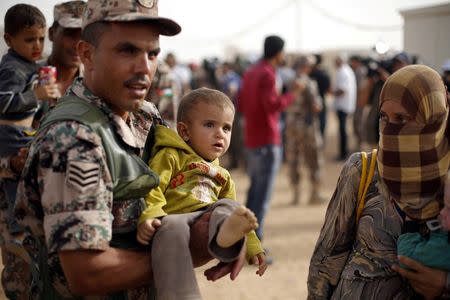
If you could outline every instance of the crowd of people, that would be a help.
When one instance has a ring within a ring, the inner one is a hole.
[[[321,192],[324,166],[323,150],[327,141],[327,116],[332,108],[338,121],[339,145],[336,149],[336,160],[344,164],[310,263],[308,281],[308,299],[450,299],[450,201],[449,106],[450,60],[444,63],[441,75],[427,66],[416,64],[410,55],[402,51],[390,59],[378,61],[356,55],[335,57],[334,77],[323,67],[321,55],[294,55],[288,65],[282,37],[275,35],[265,37],[261,59],[253,63],[239,57],[231,63],[207,58],[200,64],[182,65],[173,52],[160,59],[159,35],[176,36],[182,29],[174,20],[158,16],[158,1],[131,1],[74,0],[55,5],[48,36],[53,45],[50,56],[42,58],[47,21],[38,7],[17,3],[6,11],[4,37],[9,49],[0,62],[0,241],[3,266],[1,282],[8,299],[181,299],[202,299],[193,269],[215,259],[219,262],[204,273],[212,282],[228,274],[235,280],[245,262],[256,265],[260,277],[273,261],[264,245],[264,223],[270,205],[275,179],[282,163],[287,162],[293,206],[301,203],[301,165],[307,166],[311,189],[307,205],[327,203]],[[235,184],[229,170],[244,167],[251,182],[245,199],[236,199]],[[349,118],[352,122],[357,148],[349,150]],[[366,156],[363,145],[378,149]],[[229,159],[225,166],[218,162],[227,152]]]

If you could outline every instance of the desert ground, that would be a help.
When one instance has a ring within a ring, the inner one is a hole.
[[[300,205],[294,206],[290,204],[292,196],[289,186],[288,173],[285,163],[281,169],[277,178],[270,209],[266,218],[264,247],[268,248],[273,259],[273,264],[269,266],[263,277],[256,275],[256,267],[246,265],[234,282],[227,277],[214,282],[208,282],[204,276],[203,271],[214,264],[213,262],[203,267],[197,269],[197,276],[202,295],[205,300],[295,300],[308,298],[306,284],[310,258],[322,224],[326,209],[327,203],[312,206],[306,204],[310,191],[307,170],[303,170],[302,196]],[[328,200],[333,192],[343,162],[334,161],[338,151],[337,124],[335,115],[330,113],[328,118],[327,133],[324,155],[323,180],[323,194]],[[240,202],[245,202],[249,181],[244,169],[240,168],[231,172],[236,184],[237,196]],[[354,150],[355,148],[352,137],[349,149]],[[348,128],[351,136],[352,123],[349,119]],[[1,290],[0,299],[6,299]]]

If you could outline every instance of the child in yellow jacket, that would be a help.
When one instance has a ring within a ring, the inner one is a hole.
[[[232,125],[235,113],[233,103],[226,95],[216,90],[202,88],[190,92],[181,100],[178,111],[177,133],[169,128],[157,125],[155,142],[149,166],[154,171],[160,175],[160,185],[149,193],[146,199],[147,207],[140,217],[137,235],[138,242],[148,245],[152,240],[152,260],[154,279],[158,299],[201,299],[189,250],[190,226],[197,218],[206,212],[210,212],[208,249],[212,256],[224,262],[230,262],[236,259],[246,244],[248,262],[258,265],[257,275],[263,275],[267,267],[264,252],[254,230],[258,226],[256,217],[250,210],[235,201],[236,195],[234,184],[228,171],[219,165],[218,158],[226,152],[230,143]]]

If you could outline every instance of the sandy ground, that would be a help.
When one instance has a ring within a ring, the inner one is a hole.
[[[237,279],[233,282],[227,277],[214,282],[208,282],[203,275],[204,270],[213,263],[201,268],[197,269],[197,276],[201,290],[204,299],[225,300],[289,300],[306,299],[307,295],[306,282],[310,257],[322,225],[327,204],[312,206],[308,206],[306,202],[309,196],[309,182],[305,179],[302,186],[302,196],[301,203],[296,206],[289,205],[292,197],[289,187],[286,165],[283,165],[277,178],[270,209],[266,218],[264,246],[268,248],[274,261],[263,277],[257,276],[255,267],[245,266]],[[323,194],[328,200],[333,192],[342,164],[336,162],[332,159],[337,156],[338,142],[336,135],[336,119],[334,114],[330,114],[325,151],[325,162],[323,170],[324,179],[323,186]],[[244,170],[240,169],[231,172],[236,184],[238,200],[244,203],[249,182]],[[0,289],[0,299],[6,299]],[[303,172],[303,178],[307,179],[307,173]],[[350,144],[350,149],[354,149],[353,144]],[[349,130],[352,127],[349,120]]]

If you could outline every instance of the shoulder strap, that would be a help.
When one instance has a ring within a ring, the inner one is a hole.
[[[148,134],[147,137],[143,152],[142,159],[146,164],[148,164],[151,157],[152,151],[152,149],[155,143],[155,124],[152,124],[152,125]]]
[[[365,197],[373,178],[376,166],[377,156],[377,149],[373,149],[372,152],[370,166],[368,171],[367,168],[367,152],[361,152],[362,158],[361,156],[362,162],[362,170],[360,182],[358,192],[357,204],[356,217],[356,223],[358,223],[362,213],[362,211],[365,205]]]
[[[85,101],[74,96],[65,96],[61,98],[55,108],[53,109],[45,116],[40,125],[39,130],[40,131],[57,122],[66,121],[77,121],[83,124],[87,125],[92,126],[95,131],[96,126],[108,123],[108,119],[106,115],[97,107]]]

